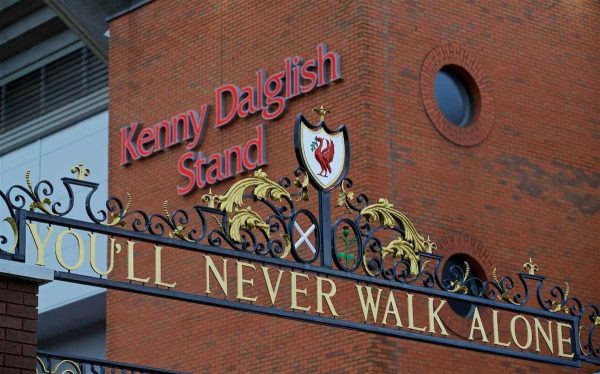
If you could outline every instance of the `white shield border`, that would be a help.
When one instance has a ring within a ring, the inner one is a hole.
[[[301,114],[296,117],[295,129],[294,133],[296,154],[298,162],[308,175],[309,179],[315,188],[326,191],[331,190],[341,183],[345,177],[349,168],[350,153],[348,133],[346,126],[342,125],[333,131],[329,129],[324,121],[319,122],[315,127]],[[343,165],[336,177],[329,184],[324,184],[315,176],[313,172],[308,166],[308,158],[304,151],[302,144],[302,125],[315,134],[324,133],[330,136],[342,136],[344,146],[342,150],[343,154]]]

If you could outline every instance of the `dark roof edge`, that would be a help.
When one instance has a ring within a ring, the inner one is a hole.
[[[113,20],[140,8],[150,3],[155,0],[139,0],[129,7],[122,10],[106,17],[105,20],[107,23]]]

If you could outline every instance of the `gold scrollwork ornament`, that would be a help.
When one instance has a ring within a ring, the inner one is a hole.
[[[262,200],[269,198],[278,202],[284,197],[290,198],[289,192],[283,187],[271,180],[267,178],[267,174],[260,169],[259,169],[254,172],[253,176],[239,181],[229,188],[224,195],[219,195],[218,198],[219,208],[228,213],[232,213],[236,207],[242,207],[243,203],[243,197],[245,189],[250,187],[254,187],[253,192],[257,199]]]
[[[244,193],[247,188],[253,188],[253,195],[259,200],[269,199],[278,202],[284,197],[290,200],[291,196],[286,189],[273,181],[267,178],[267,174],[260,169],[254,172],[252,176],[241,180],[232,185],[224,194],[214,197],[214,203],[220,210],[229,214],[229,235],[232,240],[237,242],[241,242],[241,229],[244,228],[251,230],[257,228],[263,231],[266,237],[270,238],[270,226],[254,211],[250,207],[242,208],[243,205]],[[291,249],[291,241],[288,234],[283,234],[284,251],[281,256],[282,258],[288,255]]]
[[[384,198],[379,198],[377,202],[362,209],[360,214],[370,222],[378,221],[383,227],[392,228],[397,225],[404,227],[404,238],[399,237],[382,248],[381,255],[382,259],[391,254],[394,257],[402,257],[410,263],[409,271],[412,276],[418,275],[419,269],[419,253],[430,253],[437,248],[436,244],[431,241],[429,237],[426,239],[418,233],[412,222],[402,213],[396,209]],[[373,274],[368,267],[367,252],[363,257],[363,265],[366,272],[371,275]],[[338,196],[338,204],[342,198]],[[346,193],[343,189],[341,193]]]
[[[231,216],[229,227],[229,234],[232,240],[237,242],[241,242],[241,234],[240,230],[244,227],[250,229],[258,228],[264,232],[265,236],[269,237],[270,226],[254,211],[249,207],[236,209]]]

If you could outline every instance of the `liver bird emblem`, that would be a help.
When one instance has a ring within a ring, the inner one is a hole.
[[[315,141],[311,145],[311,149],[314,153],[314,156],[321,168],[319,175],[323,177],[329,177],[328,173],[332,173],[331,164],[333,160],[335,149],[334,142],[328,139],[324,139],[318,136],[315,136]]]

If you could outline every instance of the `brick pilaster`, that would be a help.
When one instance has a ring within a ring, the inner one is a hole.
[[[36,373],[36,367],[38,312],[38,293],[39,285],[49,282],[53,279],[53,271],[48,268],[6,260],[0,260],[0,370],[1,374],[26,373]]]
[[[35,373],[37,344],[37,302],[38,284],[30,280],[21,279],[0,275],[0,366],[4,374],[19,373]]]

